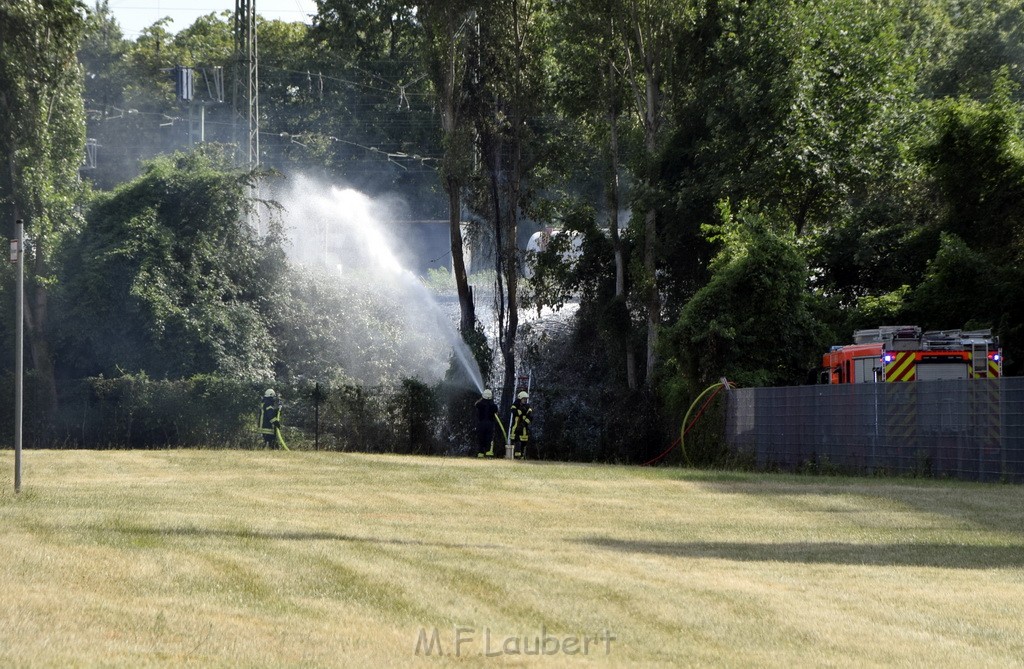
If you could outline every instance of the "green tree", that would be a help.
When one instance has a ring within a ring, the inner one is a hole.
[[[939,3],[938,9],[928,7],[931,3],[920,3],[930,10],[917,25],[933,25],[937,39],[933,39],[934,48],[929,53],[930,58],[922,84],[933,98],[966,96],[983,100],[992,89],[1002,69],[1017,86],[1017,99],[1020,100],[1024,84],[1024,7],[1014,0],[955,0]]]
[[[480,51],[479,88],[475,97],[475,124],[481,165],[475,208],[493,226],[496,249],[496,288],[498,345],[504,364],[503,399],[512,398],[517,380],[516,350],[519,321],[519,287],[521,263],[518,235],[521,218],[535,210],[538,184],[534,181],[546,157],[542,114],[549,96],[546,66],[548,53],[547,8],[544,0],[515,0],[486,3],[480,10]]]
[[[746,387],[803,383],[822,347],[821,329],[815,317],[814,297],[808,289],[809,273],[805,259],[797,247],[794,227],[784,215],[761,213],[746,203],[735,214],[725,202],[720,207],[722,223],[713,229],[712,237],[722,245],[711,266],[712,278],[687,304],[665,338],[664,390],[671,406],[681,407],[682,400],[723,376]]]
[[[604,200],[593,203],[596,209],[605,212],[615,274],[615,310],[622,316],[616,345],[622,352],[626,385],[630,390],[636,390],[638,383],[628,294],[626,244],[620,233],[620,212],[623,208],[623,152],[621,146],[622,126],[629,117],[624,113],[627,89],[623,73],[626,60],[619,39],[621,25],[625,23],[621,3],[613,0],[599,2],[584,1],[555,4],[556,101],[564,117],[574,123],[573,128],[580,137],[581,151],[573,155],[581,164],[590,167],[591,162],[598,163],[591,168],[598,173]],[[596,161],[587,161],[587,155],[596,153],[599,157]]]
[[[966,97],[938,103],[935,108],[935,136],[921,151],[930,178],[929,193],[937,205],[937,215],[922,236],[939,241],[920,283],[915,281],[907,300],[907,312],[923,325],[942,329],[966,325],[995,328],[1007,348],[1007,372],[1016,373],[1024,360],[1024,297],[1020,288],[1024,281],[1020,268],[1024,265],[1024,121],[1024,115],[1011,95],[1013,85],[1005,74],[996,80],[995,89],[987,102],[978,102]]]
[[[55,254],[81,224],[77,211],[80,189],[78,170],[84,154],[84,112],[82,102],[82,71],[75,57],[85,25],[85,6],[76,0],[0,3],[0,153],[5,163],[0,170],[0,212],[9,225],[22,218],[32,246],[26,256],[25,326],[33,365],[44,385],[47,405],[56,400],[49,302],[56,277]]]
[[[473,57],[472,40],[476,28],[474,2],[453,2],[447,0],[420,3],[419,15],[424,31],[424,49],[440,114],[443,154],[440,169],[442,184],[448,198],[449,231],[453,270],[460,307],[460,330],[464,337],[470,337],[476,330],[475,311],[466,271],[462,230],[462,189],[468,181],[472,166],[472,138],[469,120],[471,75],[470,61]]]
[[[964,98],[940,103],[936,108],[936,133],[934,141],[922,150],[922,156],[933,180],[933,190],[941,197],[942,207],[937,221],[939,230],[955,234],[999,263],[1020,263],[1024,258],[1024,211],[1020,208],[1024,199],[1024,114],[1012,96],[1012,85],[1006,76],[999,80],[990,98],[983,103]]]
[[[971,247],[962,239],[953,234],[943,232],[936,257],[931,260],[921,281],[913,289],[903,306],[902,314],[926,329],[947,329],[966,326],[982,328],[993,327],[1002,337],[1014,370],[1020,366],[1021,338],[1024,334],[1021,320],[1024,303],[1024,274],[1016,264],[993,263],[990,255]]]
[[[84,69],[84,99],[87,117],[86,130],[93,152],[82,171],[83,178],[89,180],[94,187],[109,188],[136,173],[135,156],[128,153],[126,146],[134,143],[125,140],[126,114],[124,92],[132,77],[125,62],[131,43],[123,38],[122,32],[110,10],[108,0],[97,1],[89,16],[85,33],[77,56]]]
[[[257,25],[259,40],[259,68],[261,123],[261,162],[286,172],[322,164],[330,154],[332,142],[316,129],[334,112],[325,105],[325,94],[331,82],[323,78],[325,68],[317,53],[316,44],[311,37],[311,28],[303,24],[258,20]]]
[[[272,377],[276,350],[268,329],[277,283],[285,265],[279,236],[258,237],[246,221],[253,175],[230,169],[225,157],[206,151],[155,159],[140,177],[98,198],[88,213],[88,224],[76,245],[67,248],[60,305],[64,318],[61,361],[64,372],[72,377],[140,372],[157,377],[180,378],[202,373],[223,373],[251,379]]]
[[[893,291],[923,269],[920,230],[932,213],[922,185],[922,169],[912,150],[923,134],[924,118],[917,97],[919,62],[924,36],[909,44],[900,2],[875,5],[839,0],[802,4],[751,1],[737,3],[707,2],[682,37],[677,66],[674,132],[667,142],[659,164],[662,189],[672,193],[658,240],[663,258],[660,268],[667,313],[674,314],[707,279],[705,269],[711,250],[699,227],[716,219],[715,202],[752,200],[769,209],[783,211],[795,225],[815,272],[815,286],[844,309],[866,294]]]
[[[350,0],[325,0],[320,3],[312,34],[319,58],[324,65],[325,91],[323,97],[324,108],[316,129],[328,138],[330,149],[327,167],[350,185],[374,196],[386,192],[402,192],[418,217],[430,218],[443,216],[444,199],[438,196],[439,184],[435,171],[441,151],[439,129],[429,85],[429,64],[424,61],[422,47],[423,32],[413,3],[400,0],[373,0],[367,3]]]
[[[643,284],[646,295],[647,329],[646,378],[650,386],[656,362],[658,333],[662,319],[662,302],[657,275],[658,256],[657,191],[657,160],[660,154],[670,116],[667,103],[673,99],[672,91],[668,90],[679,33],[693,8],[689,2],[681,3],[676,0],[622,0],[621,8],[614,12],[622,17],[619,27],[624,53],[623,66],[625,78],[632,90],[633,110],[642,129],[644,150],[637,173],[641,181],[640,196],[634,206],[634,212],[643,214],[642,248]]]

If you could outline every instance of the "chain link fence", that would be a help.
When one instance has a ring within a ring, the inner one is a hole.
[[[1024,482],[1024,377],[966,381],[956,380],[898,383],[872,383],[771,388],[736,389],[729,393],[726,412],[726,440],[731,450],[761,469],[950,477],[964,480]]]

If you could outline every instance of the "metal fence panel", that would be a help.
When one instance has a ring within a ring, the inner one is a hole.
[[[730,449],[755,461],[760,468],[791,470],[809,469],[864,473],[918,474],[981,481],[1024,482],[1024,377],[977,380],[942,380],[907,383],[852,384],[740,389],[730,392],[726,410],[726,438]]]

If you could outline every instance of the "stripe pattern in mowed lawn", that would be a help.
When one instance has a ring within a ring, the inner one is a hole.
[[[440,666],[502,662],[618,666],[727,665],[731,666],[852,665],[1010,666],[1024,658],[1024,488],[950,482],[802,477],[689,470],[334,453],[173,450],[137,452],[28,451],[23,492],[0,491],[0,588],[0,666],[211,666],[395,666],[427,659]],[[0,471],[10,481],[10,454]]]

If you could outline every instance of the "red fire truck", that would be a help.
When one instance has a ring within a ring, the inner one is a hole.
[[[996,378],[1002,376],[1002,354],[997,337],[993,336],[990,329],[970,331],[952,330],[922,332],[919,326],[884,326],[878,328],[859,330],[854,333],[854,344],[833,347],[822,358],[821,382],[831,384],[920,381],[940,379],[969,379]]]

